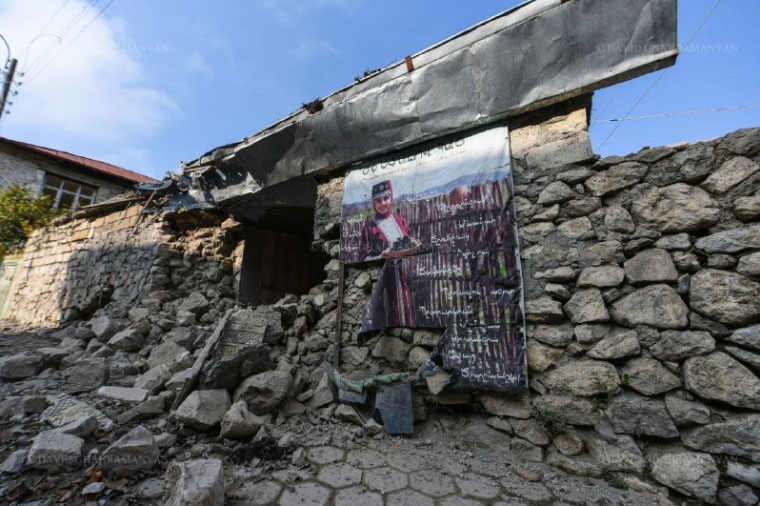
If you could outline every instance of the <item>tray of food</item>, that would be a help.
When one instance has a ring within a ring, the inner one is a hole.
[[[391,246],[382,252],[382,256],[386,258],[392,258],[404,256],[412,254],[418,251],[422,244],[419,240],[409,236],[405,236],[395,240],[391,245]]]

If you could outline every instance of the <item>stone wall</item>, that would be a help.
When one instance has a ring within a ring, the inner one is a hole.
[[[160,311],[161,305],[188,294],[190,288],[202,283],[206,291],[223,285],[224,294],[234,298],[235,255],[242,256],[242,248],[236,249],[241,239],[229,231],[239,229],[240,224],[217,213],[174,213],[163,215],[140,215],[142,204],[100,216],[74,220],[35,231],[27,243],[16,290],[7,318],[29,325],[54,326],[63,322],[90,317],[94,314],[122,313],[137,301]],[[224,268],[226,275],[218,273]]]
[[[435,396],[425,388],[416,390],[415,415],[421,421],[430,405],[479,403],[490,416],[489,425],[503,432],[514,451],[534,460],[543,460],[581,475],[604,476],[633,487],[647,488],[642,478],[687,496],[709,502],[743,492],[748,484],[759,487],[757,464],[760,460],[760,187],[760,129],[740,130],[720,139],[670,147],[646,148],[635,154],[548,167],[530,162],[530,152],[514,160],[515,200],[519,224],[525,289],[530,390],[519,400],[502,394],[445,392]],[[346,268],[341,365],[351,378],[403,370],[414,371],[424,362],[441,334],[426,330],[394,329],[360,347],[355,340],[359,324],[380,264]],[[314,235],[324,251],[337,257],[337,240],[331,234],[339,217],[342,177],[321,184]],[[315,325],[322,338],[331,338],[335,326],[331,311]],[[327,267],[333,280],[337,278],[337,260]]]

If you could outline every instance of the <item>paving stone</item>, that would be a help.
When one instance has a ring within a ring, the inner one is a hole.
[[[437,471],[431,470],[425,470],[412,473],[409,475],[411,487],[430,496],[437,497],[441,497],[455,492],[454,483],[452,478]]]
[[[309,449],[307,456],[308,460],[317,465],[322,465],[337,462],[343,459],[344,451],[340,449],[330,446],[320,446]]]
[[[552,497],[551,493],[545,486],[540,483],[527,481],[513,474],[510,474],[500,479],[501,486],[509,493],[531,502],[546,501]]]
[[[484,504],[478,501],[471,499],[466,499],[461,497],[457,495],[453,495],[445,498],[440,501],[441,506],[478,506]]]
[[[347,454],[346,462],[361,469],[370,469],[382,466],[386,464],[385,456],[381,453],[377,451],[369,449],[362,449],[358,450],[352,450]]]
[[[386,459],[389,466],[404,472],[413,472],[424,468],[428,464],[424,456],[417,454],[404,452],[404,453],[395,452],[389,455],[386,455]]]
[[[464,497],[473,497],[483,499],[492,499],[497,497],[502,491],[495,480],[475,473],[468,473],[464,475],[456,478],[456,483]]]
[[[338,491],[336,494],[334,502],[335,506],[383,506],[383,500],[380,494],[375,493],[363,487],[357,486]]]
[[[281,506],[326,506],[330,493],[328,489],[313,483],[303,483],[297,485],[292,488],[286,488],[283,492],[278,503]]]
[[[257,483],[246,483],[235,495],[239,495],[239,498],[244,500],[244,504],[252,506],[267,506],[274,504],[283,487],[275,481],[265,481]],[[228,493],[228,498],[233,494]]]
[[[390,494],[387,498],[387,506],[433,506],[435,502],[431,498],[413,490],[403,490]]]
[[[358,484],[361,480],[362,474],[361,470],[346,463],[342,462],[328,465],[322,468],[317,476],[317,480],[334,488],[340,488]]]
[[[364,472],[364,483],[370,488],[379,492],[384,495],[390,492],[402,489],[408,486],[408,478],[406,474],[389,467],[382,467],[369,470]]]

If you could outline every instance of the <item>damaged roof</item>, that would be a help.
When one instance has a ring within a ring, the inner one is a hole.
[[[677,0],[533,0],[504,12],[337,91],[317,103],[310,104],[248,138],[212,150],[182,167],[185,174],[201,174],[217,203],[297,177],[343,167],[414,144],[503,119],[590,92],[673,64],[677,55]]]

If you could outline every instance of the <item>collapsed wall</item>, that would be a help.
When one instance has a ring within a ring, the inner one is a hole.
[[[525,290],[530,388],[519,398],[490,392],[434,391],[424,383],[414,386],[414,413],[417,423],[436,418],[436,406],[463,407],[472,419],[480,408],[490,416],[482,428],[525,459],[547,462],[578,474],[607,477],[642,490],[656,482],[686,496],[713,502],[718,492],[744,483],[758,488],[755,471],[760,458],[760,178],[760,129],[740,130],[721,139],[670,147],[648,148],[630,156],[587,160],[584,106],[559,117],[533,119],[512,127],[513,168]],[[79,315],[83,318],[62,330],[63,344],[78,350],[61,364],[69,386],[83,383],[77,363],[100,364],[108,371],[87,387],[93,390],[103,384],[143,388],[163,401],[149,413],[135,408],[120,417],[122,423],[158,416],[172,403],[215,326],[237,302],[246,226],[218,213],[196,212],[166,213],[132,231],[129,208],[100,218],[80,220],[37,233],[28,249],[23,284],[16,296],[16,318],[31,323],[53,323]],[[336,413],[336,392],[329,379],[335,353],[340,265],[338,239],[343,176],[325,176],[320,182],[314,220],[314,245],[332,258],[325,267],[326,279],[301,295],[287,295],[275,303],[232,313],[229,330],[199,376],[199,388],[225,391],[233,401],[243,400],[262,423],[299,416],[328,418]],[[418,369],[427,360],[442,331],[395,328],[360,345],[356,337],[381,263],[370,263],[345,268],[339,353],[341,373],[350,380]],[[91,302],[102,278],[112,287],[107,304]],[[182,423],[195,424],[192,414],[184,413]]]

